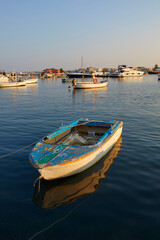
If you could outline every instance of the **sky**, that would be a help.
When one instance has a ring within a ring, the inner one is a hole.
[[[83,67],[95,67],[99,68],[110,67],[116,67],[120,64],[125,64],[136,67],[138,66],[153,67],[157,64],[160,66],[160,0],[62,0],[0,0],[1,11],[0,18],[0,27],[1,31],[0,44],[0,70],[11,71],[41,71],[46,68],[62,68],[65,70],[71,70],[81,68],[81,59],[83,55]]]

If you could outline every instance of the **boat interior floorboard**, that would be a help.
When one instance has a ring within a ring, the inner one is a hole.
[[[76,126],[62,133],[57,136],[50,139],[47,137],[46,137],[42,140],[46,143],[53,144],[61,144],[73,146],[87,146],[96,144],[97,141],[106,133],[109,128],[109,127],[94,126],[84,125],[78,125],[80,126]]]

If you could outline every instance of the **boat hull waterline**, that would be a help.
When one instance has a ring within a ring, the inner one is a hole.
[[[29,157],[32,164],[39,172],[44,179],[49,180],[70,176],[81,172],[87,169],[93,165],[101,159],[114,145],[120,137],[122,133],[123,123],[118,121],[103,122],[91,121],[91,122],[86,119],[80,119],[75,121],[70,124],[64,126],[41,140],[33,149]],[[73,127],[78,128],[89,127],[89,130],[94,128],[98,135],[98,129],[104,130],[106,126],[107,128],[106,132],[102,136],[95,144],[87,146],[69,145],[62,144],[59,142],[55,144],[45,143],[48,142],[59,137],[59,135],[66,139],[66,134],[71,130],[73,131]]]

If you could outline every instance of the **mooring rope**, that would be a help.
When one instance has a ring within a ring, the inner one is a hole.
[[[40,139],[22,148],[8,154],[7,154],[0,156],[0,159],[14,154],[21,151],[30,146],[38,142]]]
[[[92,193],[89,197],[82,202],[80,203],[76,206],[63,217],[55,221],[45,228],[40,231],[36,233],[27,240],[32,240],[34,238],[38,235],[41,234],[41,233],[46,231],[58,223],[64,220],[70,216],[75,210],[87,201],[89,201],[87,200],[93,196]]]

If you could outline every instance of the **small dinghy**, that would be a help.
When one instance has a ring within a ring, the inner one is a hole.
[[[90,121],[87,119],[79,119],[70,123],[61,127],[54,132],[48,135],[38,142],[32,150],[29,157],[30,161],[33,165],[39,172],[44,179],[48,180],[70,176],[81,172],[87,169],[93,165],[101,159],[114,145],[122,134],[123,122],[119,121],[112,120],[108,122],[98,121]]]

